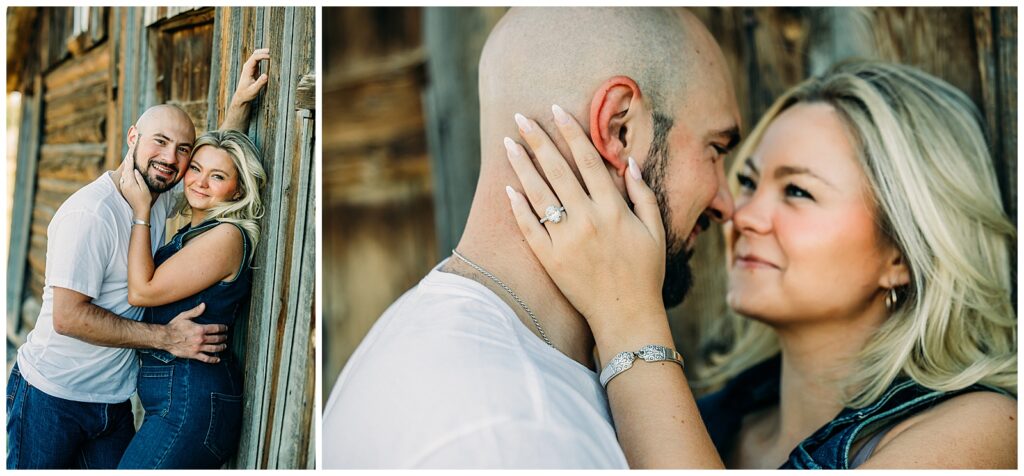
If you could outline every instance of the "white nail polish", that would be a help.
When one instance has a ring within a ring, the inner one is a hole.
[[[556,105],[552,105],[551,107],[553,115],[556,121],[557,122],[562,125],[566,125],[569,124],[569,116],[560,106]]]
[[[529,132],[533,129],[530,123],[521,113],[516,113],[514,117],[516,122],[520,129],[524,132]]]
[[[506,185],[505,189],[508,196],[510,200],[514,198],[515,193],[511,186],[507,185]]]
[[[642,180],[641,172],[637,164],[634,159],[630,156],[628,159],[628,168],[631,175],[634,179],[638,180]]]
[[[510,157],[511,156],[518,156],[518,151],[515,142],[510,138],[505,136],[504,141],[504,145]]]

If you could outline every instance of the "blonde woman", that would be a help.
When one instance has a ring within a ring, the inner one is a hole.
[[[819,468],[1016,468],[1016,317],[1011,302],[1011,253],[1016,231],[1005,215],[977,110],[963,92],[912,67],[866,62],[845,64],[797,86],[776,101],[736,154],[731,179],[737,205],[727,233],[730,308],[734,311],[732,350],[719,357],[710,380],[726,381],[724,388],[695,404],[672,353],[641,359],[634,353],[647,343],[673,347],[657,278],[664,274],[665,233],[658,207],[660,190],[649,189],[632,157],[624,177],[633,213],[613,190],[607,173],[579,168],[590,194],[558,196],[570,219],[558,224],[539,224],[533,211],[544,209],[510,188],[511,206],[529,244],[561,290],[584,315],[593,332],[602,364],[614,363],[602,372],[620,442],[632,467]],[[575,120],[555,121],[576,157],[596,153]],[[536,154],[558,155],[539,127],[521,133]],[[537,172],[516,144],[509,155],[520,177]],[[528,197],[546,196],[543,181],[523,179]]]
[[[178,212],[192,220],[151,256],[150,235],[144,219],[150,216],[151,194],[144,175],[131,167],[133,161],[126,161],[120,172],[128,179],[123,189],[135,218],[129,249],[128,287],[130,304],[145,307],[144,322],[166,324],[180,312],[204,305],[196,323],[233,326],[250,294],[253,252],[261,236],[258,221],[264,212],[260,194],[267,179],[258,149],[246,135],[236,130],[216,130],[205,133],[194,142],[183,179],[184,193]],[[138,394],[145,411],[144,421],[120,461],[119,468],[219,468],[234,454],[240,437],[242,408],[242,375],[225,344],[207,344],[205,360],[181,359],[161,350],[139,350],[141,365],[138,376]],[[249,59],[240,90],[249,89],[252,94],[236,95],[234,101],[249,102],[262,86],[252,77],[257,60],[269,58],[265,50],[260,50]],[[161,166],[159,162],[150,162],[149,168]]]

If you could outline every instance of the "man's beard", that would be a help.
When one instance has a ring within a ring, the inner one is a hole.
[[[669,154],[667,139],[668,132],[673,126],[673,119],[655,111],[653,115],[653,127],[654,131],[650,155],[643,165],[642,174],[646,182],[655,194],[665,230],[666,250],[666,258],[665,277],[662,290],[663,301],[666,308],[670,308],[682,303],[692,284],[692,273],[688,263],[692,253],[686,250],[686,241],[678,236],[671,227],[672,217],[664,187],[665,171]]]
[[[166,182],[164,182],[152,177],[148,174],[149,170],[152,165],[152,160],[147,164],[145,169],[140,171],[150,191],[154,193],[163,193],[172,188],[177,182],[173,180]],[[134,167],[138,168],[138,159],[137,154],[138,150],[137,146],[133,151],[132,157]],[[178,171],[174,165],[161,164],[169,167],[173,169],[176,177]]]

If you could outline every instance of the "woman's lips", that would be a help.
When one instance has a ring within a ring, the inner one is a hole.
[[[754,255],[738,255],[734,262],[734,266],[740,267],[758,269],[780,269],[776,265],[761,258]]]
[[[201,198],[207,198],[210,196],[209,195],[199,192],[191,188],[186,189],[194,195],[195,195]]]

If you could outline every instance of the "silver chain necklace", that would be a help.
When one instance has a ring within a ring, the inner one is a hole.
[[[453,248],[452,254],[472,267],[477,271],[484,275],[493,281],[506,291],[519,305],[528,315],[535,326],[542,339],[545,343],[553,348],[555,347],[547,336],[535,315],[529,308],[523,300],[519,298],[515,292],[508,286],[492,274],[462,255]]]

